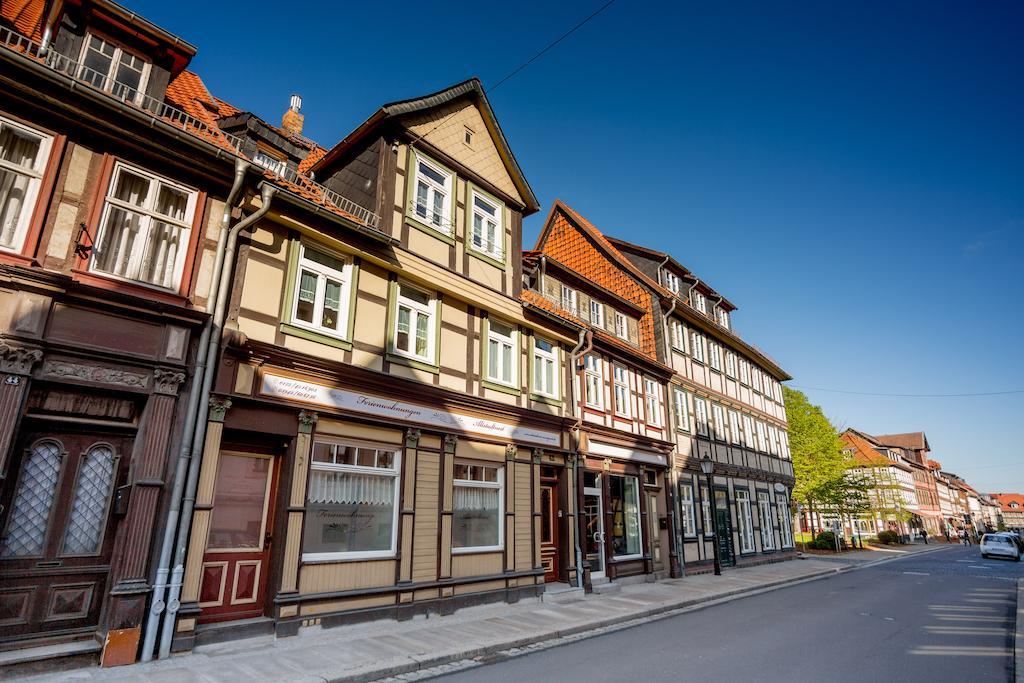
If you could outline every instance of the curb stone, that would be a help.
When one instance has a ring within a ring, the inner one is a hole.
[[[392,678],[399,680],[407,676],[411,679],[425,679],[441,675],[447,671],[430,672],[429,670],[459,664],[469,668],[472,661],[484,659],[496,661],[527,653],[509,651],[526,649],[531,652],[561,644],[557,641],[577,641],[595,635],[627,629],[650,621],[662,619],[699,608],[707,607],[791,586],[919,555],[945,550],[948,546],[938,546],[933,550],[924,550],[908,555],[882,558],[868,562],[827,569],[798,577],[777,580],[754,587],[738,588],[712,596],[695,598],[641,610],[626,617],[614,617],[490,646],[484,646],[454,653],[420,656],[413,660],[378,668],[371,672],[366,671],[327,678],[328,683],[364,683]],[[1018,622],[1024,622],[1024,613],[1018,611]],[[1019,677],[1016,683],[1024,683]]]
[[[1017,590],[1016,613],[1014,641],[1014,673],[1016,683],[1024,683],[1024,578],[1017,580]]]

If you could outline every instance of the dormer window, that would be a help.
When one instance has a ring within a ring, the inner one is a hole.
[[[565,285],[561,285],[560,296],[560,306],[574,315],[577,315],[577,304],[578,300],[576,291]]]
[[[619,312],[615,312],[615,332],[616,336],[624,340],[629,340],[627,317]]]
[[[491,199],[473,188],[471,192],[472,212],[471,246],[473,250],[500,261],[504,261],[504,247],[503,208],[501,203]]]
[[[692,292],[691,300],[693,307],[698,311],[705,314],[707,313],[707,308],[706,299],[704,295],[698,292]]]
[[[717,319],[718,324],[724,328],[729,329],[730,327],[730,323],[729,314],[726,310],[719,308],[716,313]]]
[[[1018,503],[1015,502],[1011,502],[1008,506],[1012,509],[1017,509],[1020,507]]]
[[[258,149],[255,153],[252,159],[254,163],[272,172],[277,175],[283,175],[286,168],[286,161],[276,158],[263,150]]]
[[[95,87],[110,93],[121,99],[141,106],[150,71],[150,64],[137,56],[103,39],[87,33],[80,58],[80,78]]]
[[[680,281],[677,275],[666,270],[664,271],[664,283],[666,288],[675,293],[678,294],[680,290]]]
[[[451,210],[451,199],[454,175],[442,167],[414,152],[414,171],[412,205],[412,216],[421,223],[446,235],[450,235],[452,231]]]

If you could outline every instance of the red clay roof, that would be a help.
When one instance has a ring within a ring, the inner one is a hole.
[[[11,25],[20,33],[37,43],[41,39],[42,23],[46,4],[44,0],[0,0],[0,17],[7,23]]]
[[[877,452],[871,443],[855,432],[847,431],[841,435],[842,440],[850,446],[853,452],[854,459],[858,464],[873,467],[887,467],[891,465],[896,465],[889,458]]]
[[[893,447],[904,448],[910,450],[928,450],[927,440],[924,432],[912,432],[908,433],[877,435],[874,437],[877,441],[885,445]]]
[[[520,297],[523,302],[541,309],[575,325],[579,327],[588,328],[587,324],[569,313],[554,303],[545,298],[538,292],[531,290],[524,289]]]
[[[1024,494],[1012,493],[992,493],[988,495],[998,503],[1001,509],[1005,512],[1024,513]],[[1017,509],[1010,508],[1008,504],[1016,502],[1018,505]]]

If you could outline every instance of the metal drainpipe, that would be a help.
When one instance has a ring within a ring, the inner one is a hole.
[[[39,52],[39,56],[45,56],[48,52],[53,33],[53,27],[59,13],[62,8],[63,2],[60,0],[55,0],[50,6],[46,16],[42,37],[40,41]]]
[[[209,405],[209,396],[216,368],[224,322],[227,314],[228,300],[235,260],[238,235],[265,215],[269,210],[273,198],[278,191],[276,187],[264,182],[261,189],[262,205],[258,210],[242,220],[229,231],[218,290],[209,346],[206,357],[207,372],[204,376],[192,445],[193,452],[201,455],[190,461],[182,512],[178,528],[165,617],[161,627],[158,656],[163,659],[169,655],[177,611],[180,607],[180,597],[188,540],[204,446]]]
[[[204,325],[197,347],[196,363],[189,389],[189,394],[181,442],[173,479],[171,498],[166,520],[154,587],[152,601],[145,625],[141,661],[151,661],[159,622],[165,607],[164,599],[176,525],[192,452],[191,445],[196,423],[195,418],[199,406],[200,390],[207,367],[205,361],[211,333],[212,316]],[[226,200],[217,245],[208,308],[215,308],[217,301],[217,291],[225,251],[227,231],[232,207],[242,187],[245,174],[251,165],[240,157],[236,162],[234,180]]]
[[[577,574],[577,588],[585,588],[585,580],[583,566],[583,555],[580,541],[582,525],[582,510],[578,509],[581,485],[579,474],[579,432],[583,418],[582,410],[576,400],[576,380],[578,369],[579,357],[589,352],[592,348],[592,333],[587,329],[581,329],[578,343],[571,353],[571,362],[573,371],[570,389],[573,408],[578,414],[570,434],[572,441],[572,451],[574,455],[573,465],[574,489],[576,496],[576,514],[574,518],[576,522],[575,547]]]
[[[669,454],[672,459],[669,469],[669,485],[667,493],[667,503],[669,504],[668,517],[671,527],[670,531],[675,549],[670,549],[670,577],[675,578],[684,574],[683,564],[680,558],[683,548],[683,544],[679,526],[679,517],[677,513],[678,503],[675,495],[678,490],[678,473],[675,467],[674,452]],[[663,329],[668,359],[671,368],[672,347],[669,332],[669,318],[673,314],[678,302],[677,297],[673,296],[671,306],[663,317]],[[668,423],[674,433],[674,415],[672,410],[668,410]],[[670,404],[670,397],[666,397],[666,405]]]

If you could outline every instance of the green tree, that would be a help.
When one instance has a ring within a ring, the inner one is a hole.
[[[843,452],[843,443],[836,429],[827,418],[819,406],[810,403],[804,393],[784,386],[784,398],[789,428],[790,449],[796,481],[793,491],[793,500],[807,507],[812,514],[812,528],[814,524],[813,513],[839,512],[847,495],[847,475],[850,465],[849,459]]]

